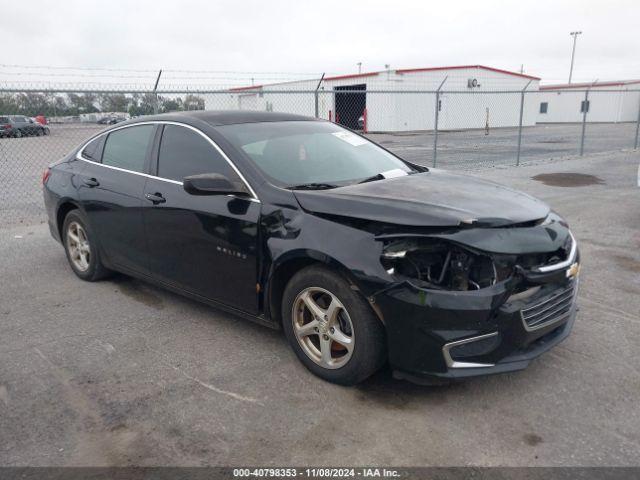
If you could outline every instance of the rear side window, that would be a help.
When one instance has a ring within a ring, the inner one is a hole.
[[[7,117],[0,117],[0,123],[7,123],[9,122],[9,118]]]
[[[100,161],[99,154],[99,147],[104,137],[98,137],[85,146],[81,153],[82,158],[92,161],[98,162]]]
[[[144,172],[145,161],[148,147],[149,147],[154,129],[154,125],[142,125],[140,126],[128,127],[113,132],[109,134],[104,147],[102,159],[102,164],[137,172]]]
[[[187,128],[174,125],[167,125],[164,129],[159,151],[158,166],[158,176],[164,178],[181,182],[185,176],[207,173],[215,173],[224,175],[233,181],[238,178],[237,174],[216,148],[199,134]]]

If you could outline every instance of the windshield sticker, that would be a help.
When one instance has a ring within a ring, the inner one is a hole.
[[[408,175],[406,171],[399,169],[393,169],[381,173],[382,176],[386,179],[404,176]]]
[[[336,132],[332,133],[332,135],[354,146],[360,146],[368,143],[367,140],[354,134],[344,131]]]

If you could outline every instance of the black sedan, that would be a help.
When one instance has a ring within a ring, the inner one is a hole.
[[[499,185],[408,163],[367,139],[330,122],[300,116],[261,112],[188,112],[127,121],[97,135],[43,172],[44,197],[52,235],[63,244],[71,267],[79,278],[93,282],[115,271],[138,277],[274,328],[282,328],[297,357],[316,375],[339,384],[360,383],[388,361],[397,377],[424,382],[523,369],[533,359],[568,336],[575,318],[579,263],[577,244],[565,221],[537,199]]]

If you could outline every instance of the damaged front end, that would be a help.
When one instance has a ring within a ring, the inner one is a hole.
[[[370,297],[387,325],[390,361],[398,376],[414,380],[428,376],[455,378],[516,370],[526,367],[531,360],[561,341],[569,334],[574,319],[579,256],[576,243],[566,224],[552,212],[545,220],[522,226],[491,228],[463,228],[434,233],[390,234],[377,235],[376,239],[383,244],[380,262],[393,281]]]

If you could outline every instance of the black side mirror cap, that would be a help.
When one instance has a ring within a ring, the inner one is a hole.
[[[211,173],[188,176],[183,179],[183,187],[186,192],[193,195],[229,195],[248,196],[249,194],[244,184],[240,181],[234,182],[230,180],[224,175]]]

